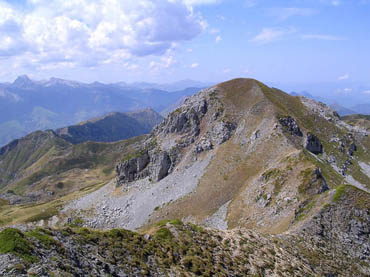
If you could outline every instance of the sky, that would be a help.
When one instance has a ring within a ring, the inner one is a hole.
[[[108,83],[122,81],[130,82],[141,81],[165,83],[185,79],[213,82],[218,82],[237,77],[251,77],[266,82],[284,83],[317,82],[361,82],[370,83],[370,0],[154,0],[6,0],[0,0],[0,82],[12,81],[19,75],[26,74],[35,79],[47,79],[51,76],[87,82],[99,81]]]

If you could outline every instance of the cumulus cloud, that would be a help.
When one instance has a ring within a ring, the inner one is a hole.
[[[176,59],[171,55],[167,56],[161,57],[159,61],[154,61],[150,62],[149,66],[152,71],[158,71],[161,69],[167,69],[174,65],[176,63]]]
[[[163,55],[181,41],[191,40],[202,32],[207,24],[199,14],[194,13],[192,5],[213,3],[218,1],[206,0],[159,0],[155,1],[145,0],[73,0],[69,1],[59,0],[27,0],[27,9],[20,10],[18,6],[14,6],[0,1],[0,57],[10,57],[34,64],[45,66],[49,63],[71,65],[76,64],[89,67],[100,63],[123,62],[132,57],[155,55]],[[160,61],[162,65],[167,63]]]
[[[216,43],[219,43],[222,39],[220,35],[216,36],[216,40],[215,38]]]
[[[192,68],[197,68],[199,65],[199,63],[194,63],[189,66]]]

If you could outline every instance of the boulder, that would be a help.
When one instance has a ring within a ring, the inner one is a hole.
[[[323,147],[320,141],[316,136],[312,134],[308,134],[307,139],[306,146],[305,148],[312,153],[317,155],[323,153]]]

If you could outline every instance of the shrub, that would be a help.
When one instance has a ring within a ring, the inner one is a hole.
[[[166,228],[161,228],[156,232],[155,237],[158,239],[163,239],[165,240],[173,238],[173,233],[172,235],[171,231]]]
[[[8,228],[3,230],[0,234],[0,253],[4,254],[11,253],[20,257],[26,261],[33,263],[38,261],[37,257],[33,256],[32,253],[35,246],[28,240],[27,240],[25,236],[20,230],[12,228]]]
[[[334,202],[338,202],[342,197],[345,192],[345,190],[346,186],[344,185],[342,185],[336,188],[336,190],[335,195],[334,193],[333,200]]]

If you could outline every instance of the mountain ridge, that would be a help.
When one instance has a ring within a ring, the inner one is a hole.
[[[152,109],[148,108],[147,109],[126,113],[114,112],[82,122],[77,125],[69,126],[55,130],[56,134],[66,140],[74,144],[81,143],[86,141],[105,142],[112,142],[149,133],[153,127],[159,123],[164,118]]]

